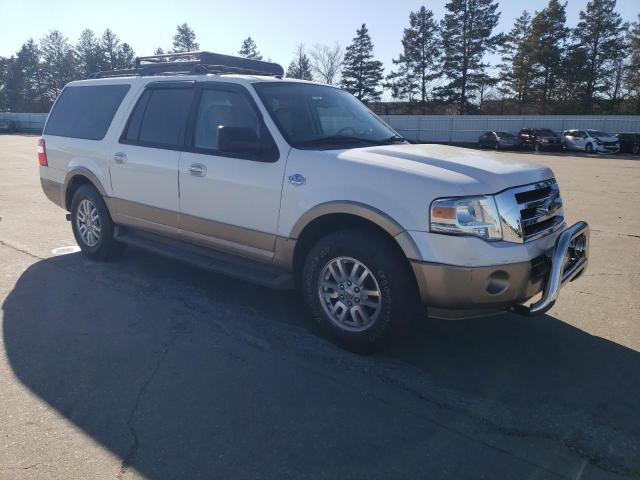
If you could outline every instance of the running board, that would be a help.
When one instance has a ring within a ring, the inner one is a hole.
[[[294,288],[293,274],[282,270],[270,265],[215,251],[178,240],[171,239],[155,234],[126,227],[116,226],[114,236],[116,240],[125,244],[147,250],[158,255],[178,260],[196,267],[252,283],[279,290],[285,290]]]

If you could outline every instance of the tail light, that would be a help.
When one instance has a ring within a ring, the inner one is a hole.
[[[40,166],[48,166],[48,162],[46,152],[45,141],[43,138],[39,138],[38,143],[38,159]]]

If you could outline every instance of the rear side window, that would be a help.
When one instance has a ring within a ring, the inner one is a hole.
[[[65,88],[56,102],[53,110],[49,116],[44,134],[58,136],[94,140],[100,140],[104,138],[116,112],[129,89],[130,85],[103,85],[99,86],[73,86]]]
[[[145,91],[138,102],[130,118],[122,139],[126,143],[169,148],[175,148],[182,145],[193,94],[193,88],[152,88]]]

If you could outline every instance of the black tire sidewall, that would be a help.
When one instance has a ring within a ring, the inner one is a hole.
[[[411,279],[408,275],[396,253],[385,241],[365,231],[344,230],[333,233],[322,239],[310,250],[305,260],[301,277],[304,302],[316,324],[333,340],[351,350],[361,352],[375,349],[387,343],[404,331],[412,312]],[[360,332],[351,332],[341,329],[330,320],[324,310],[317,291],[317,284],[321,271],[330,260],[342,256],[354,258],[360,261],[370,269],[375,276],[382,294],[382,310],[375,322],[367,330]]]
[[[108,210],[102,197],[96,189],[88,185],[83,185],[76,191],[72,200],[71,209],[71,218],[72,230],[77,243],[81,250],[90,257],[96,259],[105,259],[114,251],[115,243],[113,238],[114,226]],[[98,243],[94,246],[87,245],[83,240],[78,230],[76,221],[79,205],[83,199],[89,200],[96,208],[100,217],[101,227],[101,233]]]

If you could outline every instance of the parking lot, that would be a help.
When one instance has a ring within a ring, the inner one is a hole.
[[[591,264],[585,276],[564,288],[557,304],[546,316],[528,318],[507,314],[476,320],[452,322],[419,320],[408,336],[384,353],[363,357],[340,350],[317,335],[293,294],[275,292],[205,272],[132,248],[113,263],[95,263],[76,253],[55,256],[51,250],[75,244],[65,213],[46,199],[39,185],[35,136],[0,135],[0,479],[83,478],[375,479],[640,478],[640,157],[499,151],[494,154],[550,165],[559,181],[569,222],[585,218],[592,226]]]

